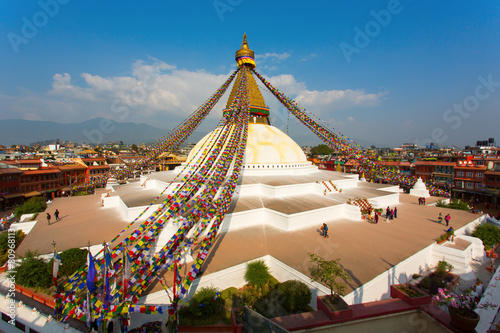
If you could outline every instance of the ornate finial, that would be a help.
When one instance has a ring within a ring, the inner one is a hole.
[[[240,50],[243,49],[249,49],[247,39],[246,33],[244,33],[243,40],[241,45]]]
[[[239,68],[244,65],[250,66],[248,67],[254,68],[255,66],[254,55],[254,51],[251,50],[248,45],[246,33],[245,33],[243,37],[243,40],[240,48],[236,53],[235,59]]]

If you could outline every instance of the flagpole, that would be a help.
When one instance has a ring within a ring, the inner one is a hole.
[[[108,301],[109,284],[108,275],[108,268],[109,270],[107,256],[108,256],[107,245],[105,241],[103,241],[104,267],[104,272],[103,276],[104,280],[103,283],[103,309],[102,313],[103,321],[103,333],[107,333],[107,322],[106,318],[108,306],[109,306]]]
[[[87,284],[87,315],[86,321],[90,333],[91,329],[91,315],[90,296],[90,292]],[[87,275],[90,269],[90,254],[91,256],[90,247],[90,241],[88,241],[88,245],[87,264],[88,268],[87,271]]]
[[[53,263],[53,280],[57,291],[58,286],[57,283],[57,276],[60,262],[56,262],[56,260],[58,260],[57,256],[57,252],[55,247],[56,243],[53,239],[52,245],[53,245],[54,254]]]

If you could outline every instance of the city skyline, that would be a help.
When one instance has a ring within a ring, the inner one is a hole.
[[[243,33],[247,32],[249,45],[256,53],[257,71],[264,75],[279,89],[296,100],[303,107],[347,136],[364,145],[396,147],[407,141],[421,145],[432,142],[445,146],[455,145],[462,147],[497,135],[499,122],[500,84],[499,37],[493,33],[499,29],[500,4],[492,2],[471,3],[459,0],[452,5],[410,1],[386,1],[336,5],[325,2],[310,4],[282,2],[262,3],[239,1],[217,1],[195,4],[159,3],[138,5],[127,2],[119,5],[93,2],[83,4],[66,0],[48,0],[29,4],[7,3],[0,15],[2,66],[0,70],[0,119],[42,120],[71,123],[102,117],[121,122],[145,123],[169,131],[200,106],[235,69],[234,52],[239,48]],[[273,124],[286,131],[288,119],[285,109],[261,86],[264,98],[270,108]],[[302,146],[322,143],[290,116],[289,128],[292,137]],[[210,131],[220,119],[227,95],[221,100],[201,131]]]

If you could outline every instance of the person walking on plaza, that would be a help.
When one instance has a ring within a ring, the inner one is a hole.
[[[47,218],[48,225],[50,225],[50,222],[51,216],[48,212],[46,215],[46,220]]]
[[[390,211],[390,207],[388,206],[386,209],[386,221],[389,217]]]
[[[59,219],[59,212],[57,208],[54,213],[54,215],[56,219],[57,222]]]
[[[426,204],[426,198],[424,197],[422,198],[423,202],[424,207]]]
[[[375,213],[374,219],[374,223],[377,224],[379,219],[379,217],[377,213]]]
[[[397,207],[395,207],[394,210],[394,218],[397,218]]]
[[[394,211],[395,210],[391,209],[389,215],[389,219],[392,220],[394,219]]]
[[[449,214],[447,214],[444,219],[445,219],[446,223],[446,226],[449,226],[449,222],[451,218]]]
[[[326,239],[327,238],[329,237],[328,232],[329,228],[328,230],[328,227],[326,223],[323,223],[322,229],[323,231],[323,235]]]
[[[438,218],[438,222],[441,224],[443,220],[443,217],[440,211]]]

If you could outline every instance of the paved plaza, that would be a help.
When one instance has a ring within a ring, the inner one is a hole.
[[[388,222],[382,216],[377,224],[367,222],[333,218],[328,224],[330,229],[330,238],[319,237],[320,224],[316,227],[287,232],[268,226],[257,226],[219,234],[202,269],[203,274],[212,273],[268,254],[308,276],[309,259],[307,253],[315,253],[328,259],[341,258],[341,262],[352,277],[348,292],[353,290],[434,242],[446,229],[445,225],[437,223],[437,217],[440,212],[444,215],[448,213],[452,216],[450,225],[457,229],[476,219],[480,215],[461,211],[428,206],[439,199],[434,197],[428,198],[426,206],[418,205],[417,198],[406,194],[401,194],[398,209],[398,218]],[[90,240],[92,245],[102,244],[104,240],[109,241],[128,225],[126,221],[117,214],[114,208],[101,207],[99,191],[96,195],[55,199],[47,210],[51,212],[58,208],[61,213],[61,219],[57,222],[52,221],[51,225],[47,225],[44,212],[39,214],[39,221],[32,231],[22,243],[17,252],[22,255],[27,249],[36,250],[41,254],[50,253],[52,241],[56,241],[58,252],[74,247],[85,247]],[[161,285],[157,283],[150,288],[148,292],[161,290]],[[184,266],[182,273],[190,267]],[[195,247],[194,254],[199,249]],[[406,272],[412,274],[417,272]]]

